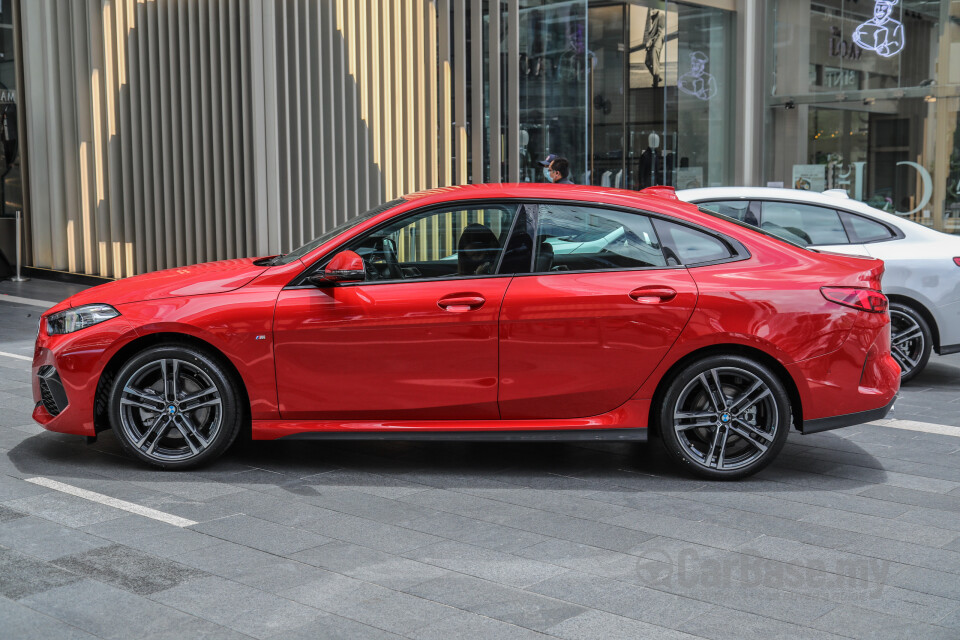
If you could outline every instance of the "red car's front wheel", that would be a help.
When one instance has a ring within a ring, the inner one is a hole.
[[[118,371],[109,399],[111,424],[125,450],[134,456],[152,465],[163,468],[187,468],[210,461],[222,454],[235,438],[239,430],[241,413],[238,402],[239,394],[231,377],[217,361],[192,347],[168,345],[150,348],[134,356]]]
[[[791,423],[791,410],[789,396],[777,376],[762,364],[741,356],[712,356],[686,366],[672,381],[665,394],[660,417],[660,430],[665,445],[670,454],[697,475],[715,479],[733,479],[748,476],[762,469],[774,459],[785,443]]]

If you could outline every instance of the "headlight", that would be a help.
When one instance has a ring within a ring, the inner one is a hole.
[[[47,332],[51,335],[71,333],[99,323],[120,315],[118,311],[111,306],[104,304],[90,304],[65,310],[47,317]]]

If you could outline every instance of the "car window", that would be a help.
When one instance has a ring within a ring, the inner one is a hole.
[[[890,239],[895,237],[894,232],[885,225],[858,215],[842,212],[843,219],[846,223],[849,230],[851,230],[856,242],[863,243],[875,242]]]
[[[713,201],[700,203],[699,206],[710,211],[714,212],[750,225],[759,226],[759,221],[755,211],[754,203],[747,200],[734,200],[732,201]]]
[[[788,202],[764,202],[762,207],[761,228],[767,232],[803,246],[814,245],[831,245],[848,244],[849,240],[836,210],[824,207]]]
[[[367,281],[386,280],[413,280],[496,274],[505,242],[517,211],[517,206],[510,204],[492,204],[472,207],[461,206],[430,210],[412,215],[379,228],[361,237],[349,247],[364,259]]]
[[[721,239],[693,228],[664,220],[657,219],[654,223],[662,243],[664,252],[669,264],[683,264],[688,266],[725,260],[735,257],[736,253]]]
[[[650,218],[644,215],[577,205],[555,204],[539,205],[539,221],[535,246],[534,270],[538,272],[587,271],[613,269],[623,269],[667,266]]]

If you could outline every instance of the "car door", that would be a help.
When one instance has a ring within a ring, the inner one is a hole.
[[[639,213],[572,204],[543,203],[539,207],[533,274],[515,276],[505,296],[500,317],[500,379],[499,406],[502,419],[537,419],[585,417],[609,412],[628,400],[667,353],[691,315],[697,298],[696,285],[684,266],[669,267],[649,217]],[[581,238],[609,238],[606,244],[584,252]]]
[[[492,203],[439,208],[419,212],[366,233],[347,247],[364,257],[367,280],[320,288],[296,283],[280,292],[275,315],[275,353],[280,411],[284,419],[378,420],[387,419],[497,419],[497,321],[503,296],[512,276],[497,273],[504,245],[519,205]]]

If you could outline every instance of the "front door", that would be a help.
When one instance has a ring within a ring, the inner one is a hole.
[[[513,204],[438,209],[417,213],[369,232],[348,246],[364,258],[367,274],[366,281],[321,288],[308,285],[282,290],[276,307],[274,340],[280,410],[283,419],[375,420],[382,419],[497,419],[497,324],[501,303],[512,276],[497,274],[501,253],[517,209]]]

